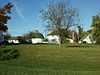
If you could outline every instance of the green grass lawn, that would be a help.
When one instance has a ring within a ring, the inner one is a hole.
[[[9,47],[14,48],[18,50],[20,52],[20,56],[16,59],[10,60],[0,60],[0,75],[100,75],[100,46],[98,45],[82,45],[66,44],[64,44],[60,49],[58,45],[41,44],[36,44],[38,45],[20,45],[6,46]]]

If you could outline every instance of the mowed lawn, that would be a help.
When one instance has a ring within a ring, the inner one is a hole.
[[[0,60],[0,75],[100,75],[100,46],[98,45],[82,45],[68,44],[64,44],[60,49],[58,45],[42,44],[38,44],[36,45],[19,45],[7,46],[9,47],[17,49],[20,53],[20,55],[17,59],[9,60]]]

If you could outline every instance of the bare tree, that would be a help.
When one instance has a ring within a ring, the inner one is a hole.
[[[61,38],[62,40],[61,32],[62,34],[61,30],[64,29],[67,31],[70,27],[77,25],[76,19],[77,21],[78,19],[78,15],[79,17],[78,10],[79,9],[72,8],[72,7],[68,1],[62,1],[60,2],[61,1],[57,2],[52,3],[52,2],[48,4],[48,6],[47,10],[42,9],[40,12],[41,14],[41,16],[40,16],[43,21],[45,21],[46,25],[47,23],[46,27],[48,30],[53,31],[57,31],[57,35],[58,33],[60,44],[59,42],[59,47],[61,47]]]

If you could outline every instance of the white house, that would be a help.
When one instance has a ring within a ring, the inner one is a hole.
[[[31,40],[32,44],[41,43],[43,43],[44,37],[41,33],[38,33],[40,32],[36,30],[34,31],[32,36],[33,36]]]
[[[3,43],[4,41],[3,31],[1,29],[0,31],[0,43]]]
[[[92,34],[89,34],[85,36],[78,42],[81,43],[95,43],[95,41],[93,39]]]
[[[60,43],[59,40],[59,36],[55,35],[48,35],[47,38],[48,39],[48,43],[60,44],[58,43]],[[66,38],[67,41],[68,39],[70,43],[73,43],[73,40],[68,38]]]
[[[59,44],[60,43],[59,40],[59,36],[57,35],[49,35],[47,36],[48,42],[49,43]]]
[[[43,42],[43,38],[32,38],[32,43],[34,44],[38,43],[42,43]]]
[[[12,37],[8,39],[8,43],[12,43],[19,44],[20,43],[18,39],[19,38]]]

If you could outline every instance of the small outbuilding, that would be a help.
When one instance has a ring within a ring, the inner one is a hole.
[[[33,37],[32,38],[32,44],[41,43],[43,43],[44,37],[41,33],[34,33]]]
[[[92,34],[87,34],[89,35],[85,35],[82,39],[80,39],[79,43],[95,43],[95,40],[94,42]]]
[[[48,43],[59,44],[60,43],[59,40],[59,36],[57,35],[49,35],[47,36],[48,42]]]
[[[39,43],[42,43],[43,42],[43,38],[34,38],[33,36],[32,41],[33,44]]]

